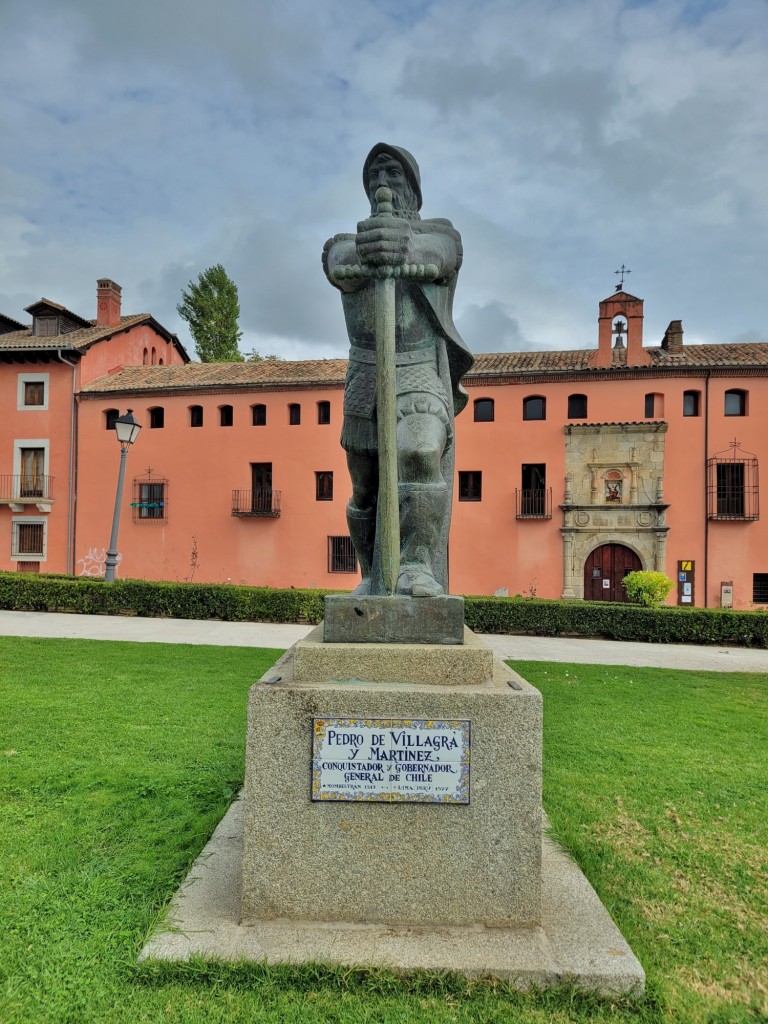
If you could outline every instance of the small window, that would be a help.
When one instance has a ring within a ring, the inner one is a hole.
[[[649,393],[645,395],[644,410],[644,418],[651,419],[663,417],[663,395],[659,393]]]
[[[333,501],[333,472],[329,471],[315,472],[316,482],[316,501]]]
[[[357,573],[357,558],[350,536],[328,536],[328,573]]]
[[[219,407],[220,419],[220,425],[223,427],[229,427],[233,426],[233,406],[227,404]]]
[[[190,427],[203,427],[204,417],[203,407],[199,405],[194,405],[189,408],[190,420]]]
[[[587,396],[584,394],[573,394],[568,396],[568,407],[567,416],[571,419],[586,419],[588,414],[587,410],[588,406]]]
[[[546,420],[546,398],[542,396],[531,396],[523,400],[523,420]]]
[[[474,422],[493,422],[495,413],[494,400],[487,398],[481,398],[474,401]]]
[[[768,572],[764,573],[753,573],[753,594],[752,599],[754,603],[768,604]]]
[[[44,384],[40,381],[35,382],[26,382],[24,385],[24,405],[29,407],[34,406],[42,406],[45,404],[44,391]]]
[[[747,392],[739,389],[732,389],[725,392],[724,401],[724,414],[727,416],[746,416]]]
[[[149,478],[134,480],[134,499],[132,503],[133,518],[135,522],[156,521],[167,521],[167,487],[168,481]]]
[[[265,426],[267,422],[267,412],[265,404],[256,404],[252,406],[252,426]]]
[[[301,406],[297,403],[291,403],[289,406],[289,425],[299,425],[301,421]]]
[[[105,428],[107,430],[115,430],[115,423],[119,416],[119,410],[114,408],[105,410],[104,414]]]
[[[700,392],[695,390],[686,390],[683,395],[683,413],[684,417],[698,417],[700,414]]]
[[[149,427],[153,429],[159,429],[164,427],[164,407],[154,407],[149,409],[150,419]]]
[[[481,501],[482,497],[482,471],[459,471],[459,501]]]
[[[331,421],[331,407],[329,401],[320,401],[317,403],[318,419],[318,424],[323,425],[328,425]]]
[[[11,557],[21,561],[38,561],[45,558],[45,547],[46,521],[41,519],[15,519],[12,525],[12,546]]]
[[[18,377],[17,404],[18,410],[48,410],[48,390],[49,374],[36,374],[20,373]]]
[[[151,349],[151,365],[156,365],[156,361],[157,357],[156,348],[153,346]]]
[[[147,365],[149,360],[149,356],[148,349],[145,347],[143,350],[143,365]]]

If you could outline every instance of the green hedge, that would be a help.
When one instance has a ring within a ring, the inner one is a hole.
[[[565,635],[599,637],[615,640],[668,643],[713,644],[768,647],[768,614],[762,612],[666,607],[655,609],[624,603],[481,597],[465,597],[465,617],[467,625],[477,632],[518,634],[527,633],[540,636]]]
[[[225,620],[232,621],[295,622],[317,623],[323,619],[323,597],[332,591],[291,589],[287,590],[220,584],[173,583],[138,580],[119,580],[110,585],[100,578],[0,572],[0,609]],[[466,597],[465,616],[467,626],[479,633],[587,636],[629,641],[736,645],[768,648],[768,615],[764,612],[743,612],[665,607],[657,610],[630,604],[474,596]]]
[[[100,578],[0,572],[0,609],[14,610],[66,612],[91,614],[134,615],[146,617],[169,617],[187,619],[220,619],[230,621],[301,622],[317,623],[323,619],[323,598],[326,591],[293,589],[283,590],[222,584],[175,583],[125,579],[109,584]]]

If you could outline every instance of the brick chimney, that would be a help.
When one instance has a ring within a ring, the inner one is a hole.
[[[97,284],[97,311],[96,326],[119,326],[121,321],[121,287],[110,279],[98,279]]]
[[[590,365],[596,368],[611,367],[614,363],[629,366],[650,365],[650,356],[643,348],[642,342],[643,326],[643,300],[619,290],[613,295],[599,303],[598,349],[590,359]],[[614,359],[612,347],[612,338],[614,331],[614,320],[620,315],[626,323],[622,330],[626,329],[626,357],[620,351],[621,359]]]
[[[661,349],[671,354],[683,352],[683,332],[682,321],[678,320],[669,323],[661,343]]]

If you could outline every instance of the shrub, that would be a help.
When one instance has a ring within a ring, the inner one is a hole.
[[[627,593],[629,600],[650,608],[657,608],[662,606],[675,583],[663,573],[655,571],[634,571],[626,575],[623,580],[623,585]]]
[[[324,615],[324,595],[338,591],[289,589],[285,590],[224,584],[175,583],[140,580],[118,580],[110,584],[99,578],[0,572],[0,609],[166,617],[244,621],[320,623]],[[737,645],[768,648],[768,615],[759,611],[738,612],[709,609],[666,607],[655,609],[638,605],[597,602],[470,596],[465,598],[465,624],[480,633],[585,636],[630,641]]]

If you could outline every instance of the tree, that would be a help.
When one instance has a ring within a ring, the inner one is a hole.
[[[223,266],[219,264],[208,268],[199,275],[197,282],[189,282],[188,289],[182,292],[183,302],[177,305],[177,312],[188,324],[195,343],[197,355],[202,362],[244,361],[238,349],[238,342],[242,335],[238,323],[240,312],[237,286],[228,276]]]

